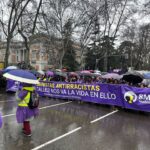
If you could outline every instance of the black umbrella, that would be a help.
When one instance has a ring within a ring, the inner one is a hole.
[[[121,79],[134,84],[141,83],[143,81],[143,77],[140,73],[133,71],[132,72],[128,72],[122,76],[124,77]]]

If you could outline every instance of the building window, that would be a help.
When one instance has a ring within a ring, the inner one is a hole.
[[[19,50],[17,50],[16,53],[16,59],[18,63],[20,60],[19,53],[20,55]]]
[[[37,51],[36,50],[32,50],[32,60],[36,60],[36,55]]]
[[[31,61],[32,64],[36,64],[37,54],[37,50],[32,50]]]

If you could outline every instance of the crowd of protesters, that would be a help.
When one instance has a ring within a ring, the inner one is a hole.
[[[81,71],[75,72],[69,72],[62,70],[58,71],[54,70],[50,72],[54,73],[51,75],[49,75],[45,72],[42,73],[44,74],[37,73],[39,74],[35,74],[39,80],[44,81],[51,82],[49,81],[66,82],[74,82],[78,83],[93,84],[99,83],[114,84],[126,84],[130,86],[139,87],[143,88],[150,87],[150,84],[145,82],[131,82],[121,79],[123,78],[118,79],[114,78],[104,78],[102,74],[100,72],[98,73],[94,73],[94,72],[90,70],[89,73],[81,73]],[[6,79],[0,73],[0,88],[5,87],[6,87]],[[113,72],[108,72],[111,73]],[[30,69],[29,71],[31,71]]]
[[[77,83],[94,84],[98,83],[115,84],[126,84],[130,86],[139,87],[144,88],[149,87],[148,84],[142,83],[144,82],[138,83],[130,82],[120,79],[108,78],[104,78],[99,74],[92,74],[94,73],[88,74],[80,74],[80,73],[77,75],[70,75],[69,72],[67,73],[63,73],[62,77],[61,75],[47,76],[49,75],[45,75],[47,74],[37,76],[37,78],[41,81],[45,81],[49,82],[49,81],[66,82],[73,82]]]

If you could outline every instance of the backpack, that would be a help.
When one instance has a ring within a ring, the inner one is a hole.
[[[28,105],[29,108],[32,109],[37,108],[39,105],[39,94],[38,96],[37,92],[33,91],[34,92],[30,92],[30,99]]]

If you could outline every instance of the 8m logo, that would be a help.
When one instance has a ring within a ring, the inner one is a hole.
[[[134,92],[130,91],[129,91],[124,94],[124,98],[127,102],[131,104],[137,100],[137,96]]]

